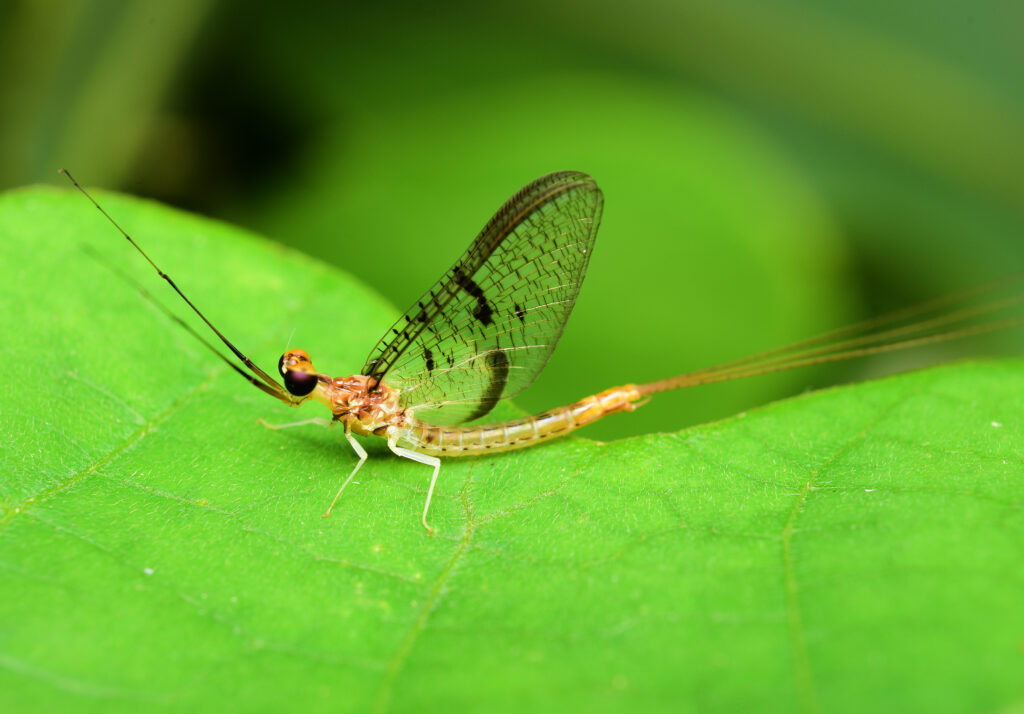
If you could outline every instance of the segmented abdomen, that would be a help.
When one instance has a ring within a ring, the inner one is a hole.
[[[399,444],[426,454],[452,457],[484,454],[529,447],[538,442],[563,436],[576,429],[612,413],[633,410],[636,402],[642,396],[634,384],[609,389],[571,404],[528,417],[497,423],[464,427],[431,425],[412,418],[400,435]]]

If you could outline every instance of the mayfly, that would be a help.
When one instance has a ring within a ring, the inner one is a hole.
[[[328,515],[368,458],[356,435],[383,437],[394,454],[430,466],[433,470],[420,521],[431,532],[427,518],[441,463],[440,457],[472,456],[524,448],[564,435],[613,413],[632,411],[655,393],[964,337],[1024,323],[1021,317],[957,327],[953,326],[1022,301],[1020,296],[933,314],[986,291],[981,290],[937,300],[753,356],[652,383],[615,387],[533,416],[482,425],[463,425],[485,417],[499,401],[513,397],[532,383],[553,352],[577,298],[592,252],[603,208],[603,194],[591,176],[570,170],[542,176],[515,193],[495,214],[455,264],[403,314],[373,348],[360,374],[337,379],[317,370],[305,350],[289,349],[277,363],[283,386],[230,342],[103,208],[67,172],[62,170],[242,364],[235,363],[172,313],[162,309],[258,389],[293,407],[311,399],[326,406],[358,457],[324,515]]]

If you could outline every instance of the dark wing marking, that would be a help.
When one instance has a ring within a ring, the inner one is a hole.
[[[510,365],[507,353],[501,350],[493,350],[486,353],[485,362],[486,373],[488,378],[488,384],[476,405],[474,411],[465,417],[465,421],[471,421],[489,413],[501,398],[508,383]]]
[[[561,335],[582,283],[601,217],[603,197],[592,177],[576,171],[547,174],[524,187],[504,204],[451,269],[378,342],[365,365],[362,373],[401,389],[401,406],[414,408],[418,418],[438,424],[450,424],[481,418],[501,399],[511,397],[527,387],[545,365]]]

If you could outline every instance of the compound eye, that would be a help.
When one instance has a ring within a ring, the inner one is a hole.
[[[289,370],[284,373],[283,378],[285,386],[289,393],[295,396],[307,396],[315,389],[318,383],[318,377],[314,374],[299,371]]]

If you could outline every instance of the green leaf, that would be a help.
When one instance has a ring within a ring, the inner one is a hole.
[[[489,459],[445,461],[432,514],[440,533],[428,538],[418,521],[429,470],[371,445],[371,459],[330,520],[319,516],[355,460],[337,429],[265,430],[255,421],[303,419],[247,385],[79,246],[88,242],[178,308],[150,269],[84,200],[69,192],[32,188],[0,197],[5,378],[2,383],[4,477],[0,480],[0,708],[4,711],[744,711],[1008,711],[1021,706],[1023,509],[1024,362],[962,364],[806,395],[708,426],[602,444],[579,438]],[[396,312],[349,277],[230,227],[105,193],[103,204],[241,348],[269,367],[286,345],[306,347],[323,370],[353,373]]]

